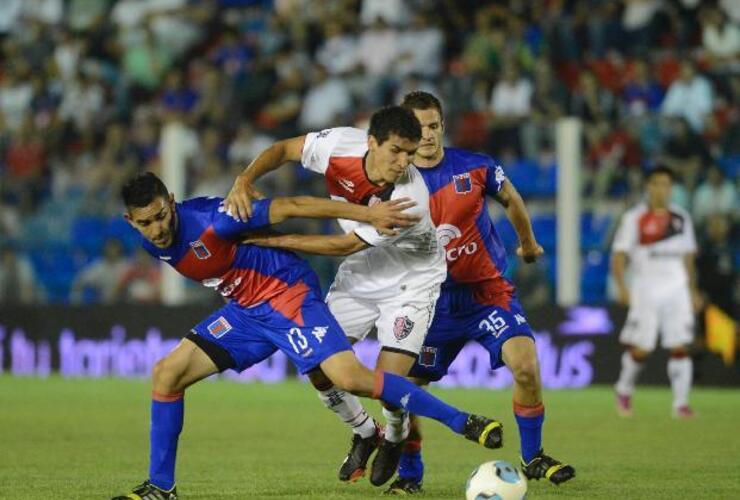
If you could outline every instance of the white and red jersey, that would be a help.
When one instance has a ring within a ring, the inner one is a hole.
[[[695,235],[690,215],[680,207],[671,204],[668,210],[659,212],[651,211],[646,203],[641,203],[624,213],[622,217],[612,247],[613,252],[625,252],[629,255],[632,280],[631,288],[634,294],[655,296],[676,293],[678,287],[688,287],[688,275],[684,261],[685,256],[696,252],[696,244]]]
[[[340,226],[346,233],[353,232],[371,247],[346,258],[340,266],[334,285],[348,291],[357,297],[380,299],[395,296],[404,291],[427,288],[440,285],[446,277],[446,265],[443,248],[437,243],[435,227],[431,220],[429,208],[429,193],[424,181],[417,169],[411,165],[398,183],[379,186],[368,180],[365,168],[368,136],[366,131],[344,126],[307,134],[303,148],[301,162],[304,167],[325,176],[329,193],[333,199],[364,205],[369,205],[390,199],[409,198],[418,204],[406,213],[422,217],[420,221],[411,227],[403,229],[395,236],[381,235],[371,224],[339,219]]]

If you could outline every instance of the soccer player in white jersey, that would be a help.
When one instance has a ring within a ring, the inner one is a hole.
[[[695,260],[696,246],[693,226],[689,214],[684,210],[670,203],[673,176],[672,171],[664,167],[657,167],[647,174],[647,200],[623,214],[613,245],[612,271],[616,282],[620,302],[630,308],[619,340],[627,347],[621,358],[621,370],[616,388],[618,414],[630,417],[633,413],[631,401],[637,378],[648,356],[655,349],[660,332],[662,347],[671,351],[667,369],[673,394],[672,414],[677,418],[691,418],[694,414],[689,404],[689,394],[692,381],[693,364],[688,351],[693,338],[694,310],[700,298],[696,288]],[[625,272],[629,262],[632,279],[630,288],[626,285]]]
[[[420,124],[412,112],[395,105],[373,113],[368,132],[354,128],[333,128],[278,142],[262,153],[237,179],[227,200],[227,209],[247,218],[251,201],[256,195],[253,183],[263,175],[289,161],[300,161],[304,167],[325,176],[331,198],[369,206],[388,199],[409,198],[417,204],[406,213],[418,216],[420,222],[391,236],[381,235],[372,226],[339,219],[345,234],[336,236],[288,235],[266,236],[249,241],[259,245],[327,255],[348,255],[340,267],[327,297],[328,306],[351,341],[358,341],[376,327],[381,348],[376,367],[405,377],[416,360],[432,319],[441,284],[446,278],[446,262],[444,250],[438,243],[429,210],[429,192],[419,172],[410,164],[422,134]],[[356,397],[336,389],[319,369],[308,375],[325,405],[354,429],[351,448],[339,472],[340,481],[354,481],[363,476],[370,456],[377,446],[378,452],[373,462],[370,480],[375,486],[384,484],[395,473],[408,430],[408,415],[405,408],[383,407],[386,424],[384,436],[380,439],[378,426],[365,411]],[[500,435],[501,428],[498,422],[490,421],[491,435]]]

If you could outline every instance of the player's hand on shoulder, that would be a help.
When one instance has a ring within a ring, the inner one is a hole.
[[[527,242],[523,243],[517,248],[516,253],[519,257],[523,259],[527,263],[533,263],[537,261],[539,257],[544,254],[544,250],[542,246],[533,241],[534,242]]]
[[[224,203],[227,213],[238,217],[240,220],[245,221],[252,216],[252,201],[264,198],[264,196],[244,175],[239,175],[235,180],[233,185]]]
[[[398,228],[403,228],[410,227],[417,223],[421,218],[420,216],[402,213],[406,210],[414,207],[418,204],[409,198],[399,198],[378,203],[369,208],[370,214],[370,222],[381,235],[393,236],[398,233]]]

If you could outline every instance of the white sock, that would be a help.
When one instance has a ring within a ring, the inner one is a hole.
[[[683,406],[687,406],[689,401],[689,392],[691,387],[693,375],[693,363],[691,358],[687,356],[680,358],[670,358],[667,365],[667,370],[671,385],[673,394],[673,409]]]
[[[644,365],[644,363],[635,361],[629,351],[625,351],[622,355],[621,360],[621,369],[618,381],[615,385],[616,392],[621,395],[630,396],[634,393],[636,380]]]
[[[401,409],[391,411],[383,407],[382,411],[386,421],[385,434],[385,439],[390,442],[395,443],[401,442],[408,437],[410,426],[408,414],[405,410]]]
[[[354,433],[358,434],[364,438],[374,435],[376,431],[374,421],[365,410],[363,406],[357,397],[342,390],[332,387],[331,389],[323,391],[318,391],[319,397],[326,407],[338,415],[341,420],[351,428]]]

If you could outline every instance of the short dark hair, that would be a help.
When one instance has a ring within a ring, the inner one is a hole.
[[[150,204],[155,198],[160,197],[168,198],[169,192],[164,183],[153,172],[146,172],[138,174],[125,183],[121,190],[121,196],[126,207],[144,207]]]
[[[382,144],[393,134],[406,139],[418,142],[421,138],[421,126],[418,120],[412,111],[398,106],[388,106],[382,108],[374,113],[371,118],[368,134],[376,139],[378,144]]]
[[[417,91],[419,90],[410,92],[404,96],[401,106],[412,111],[416,109],[421,110],[436,109],[442,118],[443,112],[441,102],[437,97],[430,93],[423,91]]]
[[[645,180],[650,181],[654,176],[659,175],[667,175],[672,182],[676,181],[676,176],[672,169],[666,166],[662,165],[658,165],[650,170],[645,174]]]

